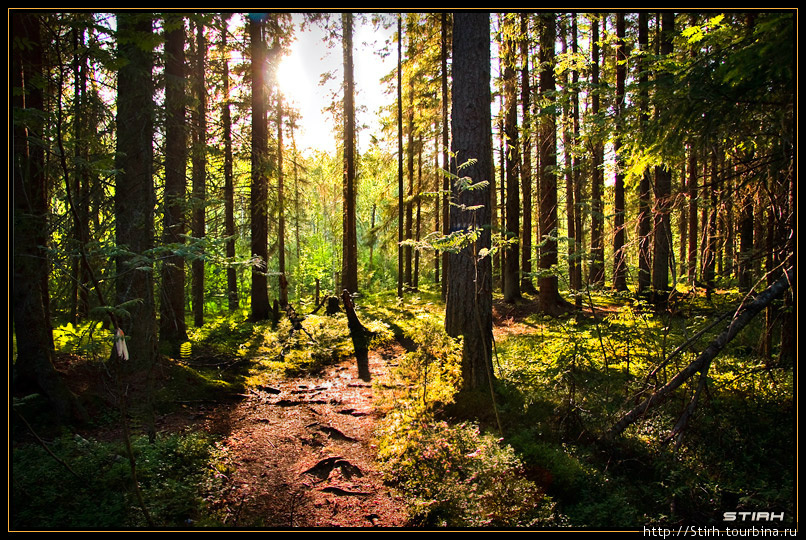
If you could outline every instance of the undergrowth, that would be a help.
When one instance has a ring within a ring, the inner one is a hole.
[[[457,379],[444,376],[459,359],[460,347],[441,333],[441,319],[427,294],[417,297],[409,314],[405,305],[387,303],[386,311],[395,314],[400,334],[419,348],[402,359],[398,373],[406,382],[393,395],[394,402],[379,432],[379,451],[389,478],[411,499],[412,523],[424,526],[469,527],[513,527],[536,526],[636,530],[648,524],[722,525],[723,512],[760,511],[786,516],[774,526],[794,523],[794,376],[791,367],[758,355],[764,327],[760,320],[746,329],[713,361],[693,415],[679,432],[672,431],[697,388],[698,376],[692,378],[615,441],[607,442],[601,435],[641,398],[663,385],[691,361],[728,323],[724,320],[672,356],[673,351],[734,307],[741,297],[730,291],[706,301],[696,293],[677,303],[672,314],[656,315],[649,305],[626,296],[599,291],[589,295],[598,311],[549,318],[522,306],[519,331],[501,333],[495,342],[496,404],[481,396],[456,404]],[[515,500],[495,491],[486,478],[504,478]],[[486,504],[497,498],[507,502],[510,514],[500,514]],[[497,433],[490,409],[497,406],[503,425],[503,436]]]
[[[15,445],[12,455],[10,525],[13,530],[129,529],[149,526],[135,496],[130,466],[122,441],[110,442],[83,438],[79,435],[65,434],[47,444],[48,452],[40,444],[28,443]],[[143,436],[132,439],[133,451],[138,463],[137,476],[150,518],[157,527],[178,528],[192,526],[219,526],[212,509],[222,492],[224,475],[228,466],[225,455],[208,435],[196,433],[159,436],[153,443]]]
[[[407,322],[407,336],[417,346],[402,358],[395,374],[399,383],[390,397],[395,402],[383,420],[377,434],[379,456],[386,479],[400,490],[408,502],[411,526],[448,528],[484,527],[499,528],[556,526],[562,523],[562,518],[555,513],[551,499],[533,482],[524,475],[523,464],[512,448],[492,433],[484,432],[476,422],[450,422],[438,417],[444,406],[453,403],[461,378],[461,344],[448,336],[438,324],[428,316],[414,317]]]
[[[658,316],[645,304],[627,296],[596,292],[587,297],[600,309],[551,319],[529,309],[528,298],[519,307],[515,330],[497,334],[494,364],[496,371],[495,402],[484,396],[459,399],[461,344],[443,332],[443,307],[438,292],[425,290],[398,300],[393,291],[360,298],[357,304],[362,322],[376,334],[375,347],[396,339],[409,351],[398,360],[391,384],[386,385],[378,407],[385,413],[376,435],[377,451],[387,480],[401,490],[409,504],[412,527],[582,528],[639,529],[644,525],[673,524],[721,525],[723,511],[784,512],[786,525],[794,521],[795,465],[795,381],[792,366],[759,354],[764,330],[760,320],[746,328],[712,363],[693,415],[679,434],[671,431],[697,389],[698,375],[686,382],[662,405],[653,409],[616,440],[605,444],[600,436],[625,412],[680,371],[725,327],[720,323],[665,363],[671,352],[736,304],[739,295],[727,292],[708,301],[696,294],[677,304],[673,315]],[[309,315],[300,331],[284,318],[277,323],[250,323],[243,312],[212,317],[204,327],[194,330],[178,356],[169,360],[157,396],[162,414],[178,399],[210,399],[292,376],[313,372],[354,353],[345,316]],[[58,459],[27,437],[25,426],[13,423],[11,524],[19,529],[142,527],[145,518],[133,495],[131,471],[120,441],[104,442],[59,433],[43,441]],[[155,522],[173,527],[216,526],[228,460],[214,440],[196,435],[158,435],[153,444],[136,434],[133,439],[140,484]],[[63,326],[53,333],[58,351],[102,366],[109,337],[98,326]],[[15,399],[14,406],[30,418],[48,412],[36,399]],[[95,418],[95,427],[113,428],[119,417],[113,407]],[[493,406],[502,420],[503,434],[491,419]]]

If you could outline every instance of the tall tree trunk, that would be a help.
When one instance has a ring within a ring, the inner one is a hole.
[[[733,180],[735,168],[731,162],[726,170],[723,189],[725,190],[723,198],[725,206],[724,217],[725,225],[724,229],[725,233],[724,243],[725,257],[724,277],[729,278],[733,275],[735,268],[735,241],[734,218],[735,211],[734,204],[734,180]]]
[[[226,257],[231,261],[235,256],[234,195],[233,157],[232,144],[232,126],[230,106],[230,88],[227,43],[227,17],[222,14],[221,27],[221,51],[223,60],[222,67],[223,100],[221,106],[224,146],[224,193],[225,215]],[[238,309],[239,305],[238,286],[236,270],[233,266],[227,266],[227,289],[228,307],[231,312]]]
[[[408,186],[405,208],[405,240],[411,242],[413,238],[414,190],[414,154],[415,150],[414,135],[414,82],[413,77],[410,73],[408,80],[408,91],[407,136],[406,154]],[[405,248],[405,284],[408,289],[413,289],[413,248],[408,244]],[[412,32],[409,30],[409,46],[408,57],[412,59],[415,55],[413,44]],[[409,24],[413,24],[410,19]]]
[[[505,234],[506,245],[503,250],[504,264],[504,301],[513,302],[521,298],[519,269],[519,230],[520,226],[519,165],[520,157],[517,118],[517,82],[515,66],[517,56],[514,39],[514,22],[509,14],[505,14],[502,49],[504,100],[504,136],[502,142],[505,160],[506,209]]]
[[[603,185],[603,171],[604,145],[599,134],[593,133],[591,142],[593,163],[592,168],[591,191],[591,244],[590,248],[591,258],[589,273],[589,284],[596,286],[604,285],[605,276],[604,267],[604,250],[603,239],[604,213],[602,197]],[[601,15],[595,14],[592,21],[591,48],[591,75],[592,97],[591,114],[595,119],[600,113],[601,90],[599,86],[600,72],[600,39],[599,28]]]
[[[532,211],[532,181],[532,127],[533,121],[531,107],[531,88],[529,64],[529,23],[528,15],[524,13],[520,17],[520,55],[522,63],[521,74],[521,101],[523,121],[523,129],[521,163],[521,186],[523,205],[523,218],[521,238],[521,290],[530,294],[536,294],[532,279],[532,230],[533,226]]]
[[[205,66],[207,50],[206,39],[204,35],[204,25],[200,20],[197,24],[195,70],[194,80],[196,108],[194,110],[194,133],[192,149],[192,235],[197,241],[203,239],[206,234],[206,221],[205,217],[206,199],[206,150],[207,142]],[[205,283],[205,263],[203,257],[196,257],[192,262],[191,268],[192,276],[192,305],[195,327],[201,327],[204,323]]]
[[[687,274],[687,270],[688,216],[688,199],[687,173],[685,159],[680,162],[680,180],[674,206],[679,214],[678,221],[678,233],[679,243],[678,256],[675,258],[679,265],[679,269],[676,273],[675,281],[680,281]]]
[[[669,268],[671,252],[671,227],[670,223],[672,174],[670,169],[666,164],[655,167],[655,179],[654,192],[655,198],[653,252],[653,267],[652,282],[654,302],[659,309],[666,306],[669,290]],[[662,27],[661,31],[660,50],[661,56],[669,56],[672,52],[672,38],[674,30],[674,12],[662,12],[661,17]]]
[[[398,275],[397,292],[398,298],[402,298],[403,294],[404,270],[404,248],[403,244],[404,236],[404,213],[403,206],[404,202],[403,167],[403,129],[402,106],[402,42],[403,38],[402,31],[402,14],[398,14],[398,50],[397,73],[397,113],[398,135]]]
[[[481,250],[490,248],[491,195],[488,185],[474,190],[461,190],[454,186],[453,201],[460,206],[451,206],[451,231],[469,231],[472,227],[483,227],[479,238],[457,253],[452,253],[450,259],[445,325],[449,336],[464,336],[462,362],[463,390],[487,389],[492,377],[491,347],[492,333],[492,306],[491,261],[488,256],[479,258]],[[493,175],[492,154],[490,75],[490,28],[489,13],[457,12],[454,16],[453,38],[452,147],[455,162],[453,172],[470,178],[473,183],[489,182]],[[457,166],[475,159],[472,164],[459,171]],[[463,209],[476,206],[476,210]]]
[[[278,185],[277,190],[278,204],[278,262],[279,284],[279,303],[283,307],[288,306],[288,285],[286,273],[285,247],[285,202],[284,189],[283,156],[284,149],[283,140],[283,106],[282,95],[278,90],[276,107],[277,119],[277,163]]]
[[[358,289],[357,231],[356,226],[356,184],[355,161],[355,126],[353,58],[353,27],[352,13],[346,12],[342,14],[344,85],[344,156],[343,231],[342,288],[352,293],[356,293]]]
[[[491,180],[491,191],[492,225],[493,229],[503,236],[505,235],[506,209],[505,176],[506,168],[504,154],[504,143],[503,145],[504,134],[503,115],[499,115],[498,120],[498,130],[500,143],[498,148],[499,174],[498,179],[494,174]],[[506,289],[505,278],[506,278],[504,249],[497,249],[493,256],[493,267],[498,277],[498,284],[503,295]],[[500,110],[504,110],[503,95],[499,96]],[[501,67],[501,63],[499,59],[499,68]]]
[[[251,317],[253,321],[267,320],[270,315],[267,282],[268,258],[268,167],[267,106],[265,82],[266,54],[263,31],[264,23],[258,18],[250,18],[249,23],[252,81],[252,124],[251,147],[251,184],[250,207],[251,237],[251,251],[253,259],[251,289]]]
[[[792,275],[790,283],[791,290],[784,300],[784,313],[781,328],[779,355],[779,362],[783,365],[792,366],[796,357],[796,317],[794,304],[796,295],[796,276]],[[787,259],[793,258],[796,250],[796,229],[797,225],[796,206],[796,183],[791,170],[787,173],[787,203],[784,218],[784,225],[788,225],[788,230],[783,231],[786,235],[784,246]],[[790,144],[787,149],[790,154],[793,148]]]
[[[299,178],[298,164],[299,160],[299,156],[296,145],[295,138],[295,130],[296,126],[293,121],[290,126],[291,134],[293,165],[292,169],[294,185],[295,231],[295,245],[297,266],[300,264],[301,256],[300,218],[300,201]]]
[[[696,288],[697,253],[698,217],[698,149],[695,143],[688,144],[687,163],[688,177],[687,182],[688,207],[687,211],[688,241],[685,273],[689,285],[692,289]],[[698,47],[692,46],[689,54],[692,58],[696,57]],[[697,24],[698,14],[691,14],[691,25]],[[681,268],[684,259],[681,255]]]
[[[127,251],[116,256],[116,301],[118,305],[126,304],[126,313],[121,323],[121,328],[128,338],[128,350],[134,367],[150,370],[157,358],[157,326],[155,312],[152,266],[148,253],[154,246],[154,212],[156,203],[153,179],[153,125],[154,107],[152,70],[154,64],[153,53],[141,46],[142,41],[151,38],[153,32],[151,15],[143,13],[120,13],[117,18],[118,54],[122,64],[118,72],[117,127],[117,149],[115,187],[115,241],[118,246],[127,246]]]
[[[709,298],[715,286],[716,255],[717,241],[717,219],[718,211],[717,207],[718,201],[716,187],[718,173],[716,151],[712,149],[711,162],[711,190],[709,216],[706,228],[707,239],[704,252],[703,261],[703,278],[706,288],[706,292]]]
[[[562,131],[564,162],[564,168],[566,208],[566,222],[568,242],[567,259],[570,291],[577,290],[575,278],[578,266],[576,252],[576,213],[573,156],[574,151],[572,147],[576,141],[572,142],[573,114],[573,102],[575,90],[570,87],[568,73],[564,70],[562,74],[561,84],[564,92],[563,101],[564,105]],[[568,28],[561,18],[560,30],[561,34],[562,53],[565,57],[569,53],[568,42]]]
[[[420,134],[416,145],[418,157],[418,166],[416,190],[415,194],[416,204],[416,208],[414,220],[414,241],[419,244],[421,231],[421,211],[422,201],[421,197],[422,191],[422,158],[423,146],[422,135]],[[418,290],[419,284],[419,262],[420,250],[415,250],[414,257],[413,281],[412,283],[414,290]]]
[[[450,226],[450,215],[449,194],[451,187],[450,179],[447,173],[450,169],[449,155],[450,151],[449,142],[449,133],[450,121],[448,113],[449,98],[448,89],[448,33],[449,27],[448,14],[444,11],[441,15],[441,89],[442,121],[442,188],[443,192],[442,203],[442,235],[448,235]],[[449,271],[448,267],[450,258],[448,252],[442,252],[442,269],[443,275],[441,287],[443,301],[447,296],[447,288]]]
[[[74,221],[74,234],[80,250],[84,250],[90,240],[89,221],[89,171],[86,165],[89,161],[89,149],[87,113],[84,109],[89,102],[87,98],[87,55],[85,51],[83,28],[76,22],[77,27],[73,28],[74,49],[73,56],[74,84],[74,168],[74,190],[76,210],[79,219]],[[74,257],[73,262],[73,273],[74,279],[71,297],[72,306],[70,312],[71,322],[75,323],[87,317],[89,311],[88,298],[88,275],[80,257]]]
[[[434,198],[434,226],[433,230],[435,234],[439,234],[442,229],[441,222],[441,209],[442,197],[439,195],[441,187],[442,176],[440,173],[439,151],[440,137],[440,128],[439,113],[434,111],[435,115],[434,126],[434,143],[433,164],[434,172],[432,190],[437,194]],[[440,283],[441,279],[441,253],[437,250],[434,251],[434,283]]]
[[[53,339],[42,284],[47,278],[46,250],[47,206],[44,147],[42,143],[44,102],[42,88],[36,83],[43,76],[40,22],[39,16],[31,13],[11,13],[12,34],[18,39],[11,50],[12,58],[13,168],[13,277],[11,299],[17,356],[12,366],[12,389],[16,392],[26,392],[32,389],[41,390],[49,399],[60,418],[82,418],[83,414],[76,398],[70,391],[53,366]]]
[[[556,19],[553,13],[541,14],[540,65],[540,89],[543,106],[540,116],[540,156],[539,160],[540,174],[540,229],[542,237],[539,264],[541,274],[538,280],[539,295],[538,299],[541,311],[552,314],[558,313],[562,307],[558,286],[558,278],[552,269],[558,262],[558,252],[557,231],[558,227],[557,194],[557,160],[555,106],[554,102],[555,82],[554,73],[555,61]]]
[[[696,286],[697,266],[697,243],[699,225],[698,224],[698,173],[697,150],[693,145],[689,147],[688,164],[688,199],[689,203],[688,210],[688,252],[687,273],[689,286],[693,288]]]
[[[639,181],[638,238],[639,245],[638,250],[638,280],[637,289],[639,295],[645,294],[651,287],[651,256],[650,252],[651,234],[651,185],[649,171],[645,169]],[[649,79],[648,74],[649,62],[646,57],[649,53],[648,26],[648,15],[644,12],[639,12],[639,45],[644,57],[638,64],[639,96],[640,122],[641,130],[645,132],[649,114],[649,96],[647,87]]]
[[[627,56],[625,37],[625,15],[622,11],[616,14],[617,43],[616,64],[616,105],[615,109],[617,134],[614,143],[614,150],[616,162],[614,193],[614,263],[613,288],[618,291],[627,291],[627,271],[625,251],[625,215],[624,168],[623,156],[621,150],[625,127],[621,125],[625,99],[626,66]]]
[[[165,53],[165,100],[166,118],[164,208],[163,223],[163,244],[184,245],[185,221],[184,211],[185,205],[186,175],[187,156],[185,60],[185,23],[182,15],[167,15],[165,19],[166,32]],[[173,254],[163,260],[160,311],[160,341],[168,347],[171,354],[178,354],[180,344],[187,340],[184,303],[185,285],[185,257]]]
[[[574,152],[573,161],[573,175],[574,225],[575,236],[573,241],[575,266],[571,278],[571,287],[575,292],[582,289],[582,264],[579,254],[584,251],[583,216],[580,205],[582,201],[581,166],[580,159],[578,152]],[[573,147],[579,143],[580,135],[579,74],[575,68],[572,72],[572,83]],[[572,17],[572,51],[575,57],[578,53],[578,38],[577,15],[575,12]],[[577,304],[580,305],[581,299],[577,294]]]

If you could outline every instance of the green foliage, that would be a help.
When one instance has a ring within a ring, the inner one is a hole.
[[[793,516],[794,475],[791,466],[794,438],[793,373],[756,356],[756,345],[763,334],[761,320],[725,348],[708,372],[707,386],[687,426],[676,438],[670,434],[698,383],[696,375],[664,403],[654,408],[621,439],[606,447],[595,443],[596,435],[604,432],[641,396],[653,391],[681,370],[725,325],[719,324],[658,369],[671,352],[736,303],[736,291],[728,291],[707,302],[697,294],[675,305],[684,316],[658,315],[639,302],[601,293],[590,296],[597,308],[597,317],[555,318],[531,315],[522,320],[523,330],[497,339],[499,387],[505,390],[499,404],[505,412],[507,441],[522,459],[525,469],[555,502],[558,509],[574,527],[635,528],[644,524],[686,521],[720,523],[723,511],[769,509]]]
[[[551,500],[522,475],[522,465],[510,446],[501,446],[499,440],[488,434],[481,434],[477,426],[462,423],[455,425],[439,422],[428,424],[424,423],[409,431],[407,437],[397,439],[400,444],[387,456],[384,465],[388,479],[403,489],[411,501],[411,520],[416,526],[431,527],[527,527],[556,525]]]
[[[29,443],[15,445],[12,454],[11,503],[10,522],[14,530],[105,529],[135,528],[147,526],[134,494],[130,466],[121,443],[85,439],[78,435],[65,434],[49,444],[49,449],[69,466],[70,470],[50,456],[40,445]],[[157,525],[164,527],[186,527],[192,524],[216,525],[214,515],[206,505],[214,503],[222,487],[222,476],[227,466],[225,456],[207,435],[195,433],[186,435],[171,435],[157,438],[153,444],[143,437],[133,440],[133,448],[137,462],[137,474],[148,510]]]
[[[491,435],[481,433],[477,425],[460,422],[456,424],[436,420],[436,415],[444,405],[451,403],[459,387],[461,376],[461,342],[449,337],[439,323],[427,309],[423,309],[406,324],[405,336],[417,345],[401,359],[395,375],[401,382],[393,397],[394,403],[384,419],[378,434],[379,457],[387,479],[403,491],[409,504],[411,522],[417,526],[462,527],[504,527],[557,525],[551,501],[533,482],[523,476],[521,463],[513,450]]]
[[[442,326],[427,318],[419,318],[415,321],[409,337],[419,345],[401,359],[398,370],[402,378],[414,384],[414,400],[419,402],[424,411],[431,411],[440,404],[450,403],[461,382],[461,349],[457,341],[446,334]]]
[[[114,335],[96,321],[89,321],[75,325],[69,322],[63,325],[58,326],[53,329],[53,337],[55,350],[59,352],[68,353],[95,359],[107,357]]]

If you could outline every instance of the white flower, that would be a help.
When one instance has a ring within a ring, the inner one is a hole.
[[[125,336],[123,332],[120,328],[116,328],[115,344],[116,352],[119,357],[125,360],[129,360],[129,355],[126,344]]]

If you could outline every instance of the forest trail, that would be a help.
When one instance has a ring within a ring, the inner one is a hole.
[[[207,417],[207,430],[221,436],[233,466],[223,510],[227,516],[226,527],[304,528],[309,527],[401,527],[405,525],[406,515],[404,502],[384,483],[376,461],[372,438],[380,414],[376,405],[378,386],[389,382],[389,367],[404,350],[397,343],[369,352],[371,381],[360,380],[355,359],[351,357],[324,369],[321,373],[303,378],[291,378],[271,386],[251,390],[245,399],[234,405],[221,407]]]

